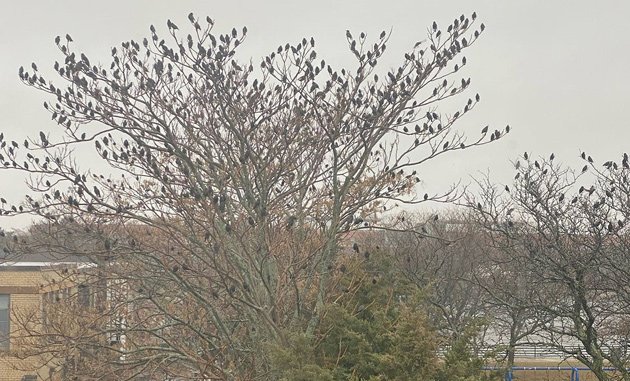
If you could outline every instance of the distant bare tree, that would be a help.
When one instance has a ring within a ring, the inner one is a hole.
[[[98,348],[109,353],[101,378],[125,379],[147,374],[214,379],[264,379],[268,373],[264,343],[284,341],[287,327],[297,327],[312,335],[319,322],[339,248],[339,239],[349,231],[379,225],[379,211],[392,204],[447,200],[454,194],[417,196],[418,171],[439,155],[495,141],[510,129],[488,131],[487,127],[470,139],[454,125],[479,102],[479,95],[463,101],[463,107],[446,116],[436,106],[468,89],[471,80],[456,77],[467,60],[460,54],[476,41],[485,26],[474,29],[476,15],[456,18],[443,32],[434,22],[426,39],[404,55],[403,64],[379,77],[374,71],[390,37],[384,32],[371,43],[363,32],[356,37],[347,31],[348,46],[357,63],[354,68],[337,70],[318,59],[313,38],[281,46],[257,66],[235,59],[236,49],[245,40],[246,29],[215,35],[210,17],[203,23],[190,13],[190,35],[168,20],[168,43],[152,25],[150,38],[112,48],[112,63],[103,67],[71,48],[72,37],[55,39],[64,61],[53,65],[63,84],[47,81],[33,63],[31,73],[21,68],[19,74],[24,83],[50,95],[54,101],[43,105],[62,128],[63,138],[54,138],[46,132],[24,142],[1,141],[3,168],[32,174],[29,186],[36,194],[19,205],[2,204],[4,215],[31,213],[45,218],[56,241],[62,234],[85,234],[83,253],[99,264],[91,283],[120,290],[98,311],[102,322],[118,321],[114,328],[125,343]],[[90,341],[62,331],[55,338],[60,349],[72,342],[79,354],[93,351]],[[95,166],[74,154],[73,148],[95,147]],[[96,331],[113,329],[97,325]]]
[[[464,215],[449,211],[441,216],[401,215],[397,226],[404,231],[387,234],[388,249],[397,260],[402,272],[416,285],[427,290],[427,299],[432,306],[433,321],[442,334],[453,339],[465,334],[471,324],[480,323],[484,313],[484,302],[481,289],[471,281],[483,258],[484,253],[479,243],[479,233],[474,231],[475,226],[466,222]]]
[[[503,261],[525,278],[520,281],[535,285],[535,289],[516,287],[504,287],[495,300],[502,300],[515,311],[529,309],[534,311],[541,330],[538,334],[542,342],[556,348],[577,359],[589,367],[600,381],[612,378],[604,370],[606,363],[616,367],[623,380],[630,379],[627,369],[629,360],[627,323],[629,315],[627,285],[630,279],[626,270],[629,260],[627,222],[628,189],[627,185],[628,159],[625,155],[622,166],[612,162],[605,163],[605,170],[598,170],[591,157],[583,154],[586,164],[579,173],[554,162],[554,154],[548,159],[535,160],[526,155],[516,163],[517,173],[513,184],[501,190],[488,182],[481,182],[483,190],[482,196],[471,200],[470,204],[494,245],[504,253]],[[589,167],[595,173],[587,180]]]
[[[471,279],[474,284],[482,290],[482,298],[484,302],[484,315],[488,317],[489,333],[486,339],[488,345],[495,346],[495,352],[505,346],[505,366],[509,368],[515,365],[516,350],[520,345],[536,344],[536,335],[545,321],[539,317],[538,311],[527,304],[523,304],[523,300],[531,300],[532,296],[547,292],[540,288],[538,284],[532,281],[527,269],[521,268],[512,256],[511,252],[507,252],[501,247],[497,248],[482,232],[478,231],[478,239],[482,242],[485,254],[479,263]]]
[[[414,283],[428,290],[427,300],[432,304],[433,322],[447,339],[446,344],[462,336],[469,335],[472,327],[476,327],[478,350],[499,351],[505,346],[506,366],[514,366],[516,347],[523,344],[539,330],[540,324],[535,311],[522,304],[522,300],[530,294],[539,292],[539,287],[531,282],[524,269],[519,268],[511,256],[507,255],[503,247],[494,245],[492,235],[487,235],[469,212],[453,209],[436,219],[434,215],[429,217],[407,216],[398,224],[407,224],[408,231],[388,235],[388,243],[402,270]]]

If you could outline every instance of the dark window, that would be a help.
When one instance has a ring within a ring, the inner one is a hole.
[[[10,295],[2,294],[4,295],[0,295],[0,350],[8,350],[10,344],[9,340],[10,324]]]
[[[50,307],[53,302],[53,293],[51,292],[47,292],[43,294],[42,299],[42,321],[44,326],[47,327],[49,323],[48,319],[49,315],[49,311]]]
[[[21,380],[22,381],[37,381],[37,376],[35,375],[24,375]]]
[[[78,288],[78,302],[80,306],[85,307],[90,307],[92,306],[91,299],[90,290],[88,286],[86,285],[79,285]]]

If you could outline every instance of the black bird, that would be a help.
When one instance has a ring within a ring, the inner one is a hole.
[[[359,251],[359,245],[356,243],[354,243],[353,246],[353,250],[357,253],[359,253],[360,249]]]
[[[297,217],[293,216],[289,216],[287,220],[287,229],[291,229],[294,225],[297,219]]]

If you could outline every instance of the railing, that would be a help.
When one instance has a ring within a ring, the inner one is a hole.
[[[505,377],[505,381],[513,381],[514,377],[514,371],[559,371],[570,372],[570,377],[569,381],[580,381],[580,371],[590,371],[590,369],[585,367],[540,367],[537,366],[533,367],[513,367],[506,372]],[[504,369],[497,367],[484,367],[481,369],[488,371],[499,371]],[[603,371],[614,371],[617,369],[610,367],[606,367]]]
[[[542,345],[530,344],[519,344],[515,349],[515,358],[528,358],[557,359],[564,359],[571,356],[566,353],[575,353],[582,352],[585,357],[589,355],[583,352],[583,347],[578,345],[568,346],[570,345],[564,346],[565,351],[562,351],[554,347]],[[477,349],[476,354],[481,355],[486,355],[491,353],[495,353],[499,355],[505,354],[505,350],[501,351],[497,351],[496,347],[487,347]],[[626,355],[630,353],[630,347],[621,347],[617,348],[602,348],[602,351],[607,354],[614,350],[618,350],[618,353]],[[445,352],[447,348],[443,348],[442,352]]]

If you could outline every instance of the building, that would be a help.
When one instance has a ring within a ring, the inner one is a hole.
[[[23,360],[15,356],[21,349],[17,339],[19,335],[17,321],[27,314],[34,314],[43,319],[45,301],[63,298],[74,285],[65,282],[62,274],[70,269],[81,269],[92,265],[78,257],[70,256],[62,258],[56,258],[49,254],[36,253],[22,255],[18,258],[8,256],[5,251],[4,255],[0,257],[0,381],[21,381],[54,380],[56,371],[53,366],[36,369],[35,361]]]

